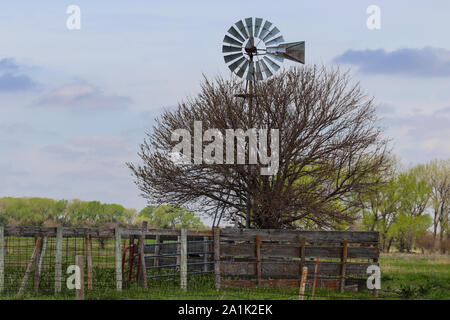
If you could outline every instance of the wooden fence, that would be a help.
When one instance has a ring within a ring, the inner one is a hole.
[[[299,287],[302,267],[307,267],[308,273],[308,280],[307,285],[311,286],[315,277],[317,287],[337,289],[343,291],[346,286],[355,285],[364,286],[368,276],[367,267],[374,264],[378,265],[379,250],[378,246],[379,232],[328,231],[257,230],[256,230],[226,229],[215,230],[215,237],[216,289],[231,286],[264,286]],[[317,261],[319,266],[315,273]]]
[[[345,286],[361,283],[367,278],[366,270],[369,265],[377,264],[379,254],[378,247],[379,232],[326,231],[258,230],[252,229],[216,228],[212,231],[124,228],[86,228],[4,227],[0,226],[0,292],[5,289],[5,263],[8,259],[7,250],[7,238],[20,237],[32,237],[40,241],[34,241],[34,249],[28,251],[27,273],[41,268],[37,265],[40,255],[45,254],[44,243],[52,243],[52,247],[47,250],[47,256],[52,255],[51,263],[55,293],[61,292],[65,273],[63,259],[64,250],[71,250],[67,242],[68,238],[81,238],[86,268],[88,290],[96,285],[92,273],[92,239],[109,239],[112,246],[111,260],[114,268],[112,275],[116,290],[122,290],[123,284],[134,277],[145,286],[151,278],[166,276],[180,276],[181,287],[186,290],[189,274],[214,272],[215,287],[219,289],[231,286],[299,286],[302,267],[308,267],[308,285],[317,277],[317,286],[343,290]],[[127,247],[139,253],[139,260],[125,258]],[[171,269],[175,271],[165,274],[147,273],[147,270]],[[139,273],[135,275],[127,268],[136,261]],[[39,288],[39,271],[34,274],[34,288]],[[317,259],[319,259],[318,272],[314,274]],[[130,264],[125,268],[127,260]]]

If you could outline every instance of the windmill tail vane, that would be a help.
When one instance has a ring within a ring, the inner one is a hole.
[[[223,40],[222,52],[226,63],[231,71],[241,78],[245,77],[247,81],[267,79],[280,69],[280,65],[285,59],[305,64],[305,41],[286,43],[278,28],[269,21],[261,18],[247,18],[237,22],[229,28]]]

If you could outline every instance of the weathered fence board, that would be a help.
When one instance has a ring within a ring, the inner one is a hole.
[[[272,261],[265,263],[263,260],[261,264],[262,272],[262,277],[267,278],[291,279],[300,277],[300,261],[288,261],[284,262]],[[222,276],[235,276],[256,277],[256,262],[246,262],[243,261],[239,262],[222,262],[220,270]],[[340,276],[341,272],[341,262],[321,262],[319,269],[320,275],[335,276]],[[362,276],[367,275],[366,271],[368,266],[377,263],[362,263],[348,262],[346,265],[346,275]],[[306,261],[304,266],[308,267],[308,275],[314,275],[315,261]]]
[[[329,242],[327,243],[335,242],[339,243],[343,241],[343,239],[347,239],[349,243],[359,243],[363,242],[368,243],[377,243],[379,239],[379,232],[340,231],[303,231],[289,230],[267,229],[241,229],[225,228],[221,230],[221,240],[243,240],[252,241],[258,233],[262,241],[266,240],[277,241],[298,241],[305,236],[307,242]]]
[[[267,243],[261,242],[261,253],[262,257],[274,257],[293,258],[298,257],[300,243],[283,244]],[[251,243],[223,243],[221,246],[221,256],[224,257],[231,256],[254,257],[255,248],[255,244]],[[305,246],[305,258],[340,258],[342,254],[342,246]],[[347,258],[372,259],[378,258],[379,254],[378,248],[372,246],[370,247],[348,247]]]

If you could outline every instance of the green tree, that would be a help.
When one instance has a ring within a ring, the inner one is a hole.
[[[434,160],[426,164],[421,172],[431,188],[431,199],[430,204],[433,214],[433,233],[435,241],[436,241],[438,231],[439,229],[439,239],[442,252],[446,251],[444,246],[445,236],[448,240],[450,237],[449,221],[450,203],[450,159],[444,160]]]
[[[4,224],[12,223],[24,226],[41,226],[47,222],[69,226],[95,226],[104,225],[110,223],[116,223],[131,224],[136,214],[136,209],[127,209],[118,204],[103,204],[98,201],[91,201],[87,202],[76,199],[70,201],[64,200],[56,200],[45,198],[18,198],[6,197],[0,199],[0,222]]]
[[[416,240],[420,237],[424,235],[431,224],[431,218],[428,214],[416,216],[408,215],[403,212],[396,217],[396,220],[392,227],[389,231],[389,238],[394,239],[400,253],[405,251],[410,252],[415,245]]]
[[[6,223],[10,222],[22,225],[30,225],[41,226],[47,221],[55,221],[64,209],[65,205],[65,200],[57,201],[46,198],[17,198],[7,197],[0,199],[0,213],[3,218],[1,219]]]
[[[416,167],[403,172],[395,174],[382,186],[376,191],[363,198],[362,223],[363,228],[371,231],[375,230],[380,232],[380,236],[381,246],[383,250],[389,252],[391,245],[395,243],[401,252],[405,250],[410,251],[414,245],[415,239],[424,233],[430,225],[431,220],[426,211],[431,195],[431,189],[425,180],[420,177],[417,173],[420,168]]]
[[[363,203],[362,218],[362,227],[367,230],[372,231],[379,231],[380,236],[381,250],[389,252],[393,239],[390,235],[389,231],[396,218],[398,211],[397,211],[400,195],[397,186],[397,180],[393,176],[386,184],[380,187],[378,191],[364,196],[360,199]]]
[[[206,228],[201,221],[199,217],[195,216],[195,214],[185,208],[172,205],[161,205],[157,207],[148,206],[140,211],[138,215],[135,220],[135,222],[147,221],[150,225],[162,228],[181,228],[202,229]]]

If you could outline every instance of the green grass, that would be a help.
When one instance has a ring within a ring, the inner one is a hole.
[[[389,255],[382,255],[380,262],[382,274],[382,289],[386,292],[382,294],[387,297],[394,297],[408,299],[450,299],[450,255],[432,255],[410,254],[391,254]]]
[[[86,291],[86,299],[167,299],[172,300],[201,299],[262,299],[260,300],[271,299],[293,300],[298,299],[298,289],[262,288],[231,288],[218,291],[214,289],[214,275],[193,275],[188,278],[188,291],[182,291],[179,287],[179,282],[177,278],[169,278],[149,279],[149,288],[145,290],[137,285],[126,287],[121,292],[117,292],[114,288],[113,270],[99,270],[102,275],[96,283],[94,279],[94,292]],[[450,299],[450,255],[436,255],[403,254],[382,254],[379,260],[382,274],[381,283],[382,288],[379,292],[377,299]],[[375,299],[371,292],[364,290],[357,292],[346,292],[342,294],[328,290],[316,290],[316,300],[331,299]],[[56,296],[49,292],[37,295],[28,290],[23,299],[74,299],[74,292],[65,289],[62,294]],[[17,299],[13,292],[0,297],[0,299]],[[307,289],[305,298],[310,299],[311,291]]]

